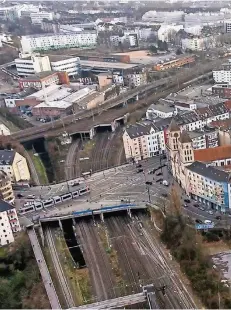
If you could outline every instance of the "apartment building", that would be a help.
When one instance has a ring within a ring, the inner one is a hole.
[[[147,137],[150,133],[151,128],[142,124],[137,124],[135,125],[131,125],[126,128],[123,135],[123,141],[126,159],[133,159],[136,161],[144,159],[149,157],[148,146],[148,141]]]
[[[29,181],[30,179],[30,174],[26,159],[21,155],[17,152],[13,150],[0,150],[0,170],[4,171],[9,177],[12,183],[16,183],[23,180],[24,181]]]
[[[136,87],[141,85],[145,85],[147,82],[147,74],[142,72],[140,73],[138,73],[128,74],[124,80],[125,85],[129,85],[131,87]]]
[[[9,203],[14,203],[14,198],[15,200],[14,194],[11,183],[11,179],[10,178],[5,172],[0,170],[0,198]]]
[[[181,43],[182,47],[183,50],[189,49],[193,51],[201,51],[206,49],[207,48],[215,47],[215,42],[214,37],[210,36],[212,37],[195,37],[182,39]]]
[[[214,79],[216,83],[224,83],[231,84],[231,59],[229,59],[227,63],[222,64],[221,69],[219,70],[213,70],[213,79]]]
[[[41,56],[31,55],[33,56],[19,58],[15,59],[15,63],[17,72],[18,75],[23,77],[46,71],[51,71],[51,67],[49,57],[47,56]]]
[[[1,199],[0,200],[0,247],[11,243],[14,242],[14,233],[16,233],[21,230],[20,224],[18,218],[16,210],[12,205],[5,201]]]
[[[202,149],[211,148],[219,146],[219,131],[214,128],[212,128],[204,127],[203,130],[199,130],[191,131],[188,132],[190,139],[191,137],[193,148],[194,150],[198,149]]]
[[[34,51],[49,50],[65,48],[82,47],[80,48],[94,47],[97,42],[97,33],[94,31],[82,31],[78,33],[64,34],[46,34],[26,36],[21,36],[21,41],[22,51],[25,53],[30,53]]]
[[[169,166],[175,179],[191,198],[207,204],[209,206],[215,209],[224,210],[231,207],[230,178],[227,172],[222,170],[225,166],[231,164],[231,146],[220,146],[213,148],[197,150],[193,150],[193,142],[189,135],[186,131],[181,132],[180,128],[173,119],[169,127],[168,134],[168,141],[166,149]]]
[[[146,112],[146,118],[150,120],[153,120],[158,117],[163,118],[167,118],[172,117],[175,113],[176,115],[176,111],[174,106],[171,106],[167,104],[163,104],[159,103],[161,104],[154,104],[150,105]]]

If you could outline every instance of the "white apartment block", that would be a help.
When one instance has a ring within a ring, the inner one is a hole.
[[[231,70],[214,70],[213,73],[213,78],[216,83],[221,83],[223,82],[231,84]]]
[[[224,23],[224,29],[225,33],[230,33],[231,31],[231,20],[226,20]]]
[[[0,247],[8,244],[14,242],[14,237],[13,233],[15,233],[21,230],[21,229],[16,210],[12,205],[2,200],[0,200]]]
[[[20,76],[26,76],[31,75],[45,71],[51,71],[50,61],[48,56],[36,56],[32,55],[32,56],[21,58],[19,58],[15,59],[16,68],[17,70],[17,74]]]
[[[22,36],[21,41],[22,51],[25,53],[30,53],[34,51],[45,50],[49,50],[62,48],[85,47],[92,47],[96,45],[97,41],[97,33],[94,31],[88,32],[82,31],[82,32],[70,34],[48,34],[40,35]]]
[[[193,38],[188,38],[182,39],[181,43],[182,45],[182,49],[189,49],[195,51],[199,51],[204,50],[209,47],[213,47],[211,46],[215,45],[215,41],[211,38],[205,37],[207,38],[199,37],[195,37]]]
[[[39,25],[41,24],[43,19],[53,20],[53,13],[51,12],[40,11],[38,12],[32,12],[30,15],[31,20],[32,24],[36,24]]]
[[[78,76],[80,73],[81,68],[80,61],[79,57],[64,58],[59,60],[52,60],[52,56],[51,58],[51,69],[54,71],[63,72],[61,71],[67,72],[68,76],[72,77],[74,76]]]
[[[137,87],[137,86],[146,84],[147,82],[147,77],[146,73],[139,73],[137,74],[130,74],[126,76],[126,77],[128,81],[128,85],[131,86]]]

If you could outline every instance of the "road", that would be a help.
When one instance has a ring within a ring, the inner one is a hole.
[[[65,300],[67,308],[74,307],[75,303],[73,299],[71,291],[63,270],[56,247],[53,237],[52,233],[51,228],[47,227],[44,231],[45,238],[47,242],[52,260],[55,271]]]
[[[106,205],[117,204],[122,199],[126,199],[140,203],[148,202],[150,193],[150,201],[155,204],[163,206],[168,204],[168,199],[162,196],[169,193],[171,187],[166,187],[156,181],[162,177],[172,183],[172,176],[168,173],[167,168],[163,168],[163,176],[157,176],[157,173],[162,172],[159,170],[155,175],[147,173],[152,169],[159,167],[160,163],[159,157],[154,157],[142,162],[144,173],[137,173],[134,165],[129,164],[99,172],[94,174],[86,180],[86,183],[89,187],[91,192],[89,194],[68,202],[39,212],[26,214],[26,216],[30,218],[34,215],[49,216],[56,214],[64,214],[76,210],[81,210],[89,208],[89,202]],[[183,207],[185,203],[183,199],[188,198],[182,193],[182,189],[175,183],[178,192],[182,207],[184,213],[194,219],[199,219],[203,221],[208,218],[218,224],[224,225],[231,224],[231,217],[228,215],[225,216],[217,212],[212,215],[208,214],[207,205],[204,212],[193,205],[198,202],[192,201],[187,204],[187,208]],[[37,186],[22,190],[15,193],[23,193],[25,197],[30,194],[34,194],[37,198],[41,196],[45,199],[67,192],[70,190],[74,191],[77,188],[69,186],[69,190],[66,182],[48,186]],[[21,199],[16,199],[16,209],[25,202],[25,198]],[[144,183],[151,180],[153,184],[148,186]],[[221,215],[222,220],[217,220],[216,215]]]
[[[27,231],[29,236],[34,253],[36,259],[38,263],[38,265],[40,272],[47,294],[50,304],[52,309],[61,309],[61,306],[54,286],[51,277],[45,260],[37,237],[35,232],[33,228],[29,228]]]

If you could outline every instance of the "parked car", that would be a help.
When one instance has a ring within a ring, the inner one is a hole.
[[[156,174],[157,176],[164,175],[162,174],[164,173],[160,172]]]
[[[194,206],[195,207],[199,208],[200,207],[198,203],[195,203]]]
[[[184,199],[184,202],[189,203],[191,202],[190,199]]]
[[[156,180],[157,183],[160,183],[164,180],[161,178]]]
[[[139,168],[143,166],[141,164],[137,164],[136,167],[137,168]]]
[[[199,219],[196,219],[195,222],[201,224],[203,223],[203,221]]]
[[[162,184],[165,186],[168,186],[169,184],[167,180],[163,180]]]
[[[189,206],[186,204],[182,205],[186,208]]]
[[[169,194],[165,193],[160,194],[164,197],[168,197],[168,195]]]
[[[146,181],[145,184],[150,185],[152,185],[152,182],[150,181]]]
[[[197,208],[202,211],[205,211],[205,208],[200,206]]]
[[[144,169],[141,168],[137,169],[137,173],[143,172],[143,170]]]
[[[217,220],[221,220],[221,216],[217,216],[215,217]]]
[[[210,210],[209,212],[208,210],[208,214],[213,215],[214,213],[214,212]]]
[[[24,195],[20,193],[19,194],[18,192],[17,197],[20,198],[24,197]]]

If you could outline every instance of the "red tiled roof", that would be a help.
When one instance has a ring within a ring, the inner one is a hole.
[[[231,145],[226,145],[228,146],[221,146],[213,148],[210,148],[198,150],[194,150],[194,159],[195,161],[208,162],[218,160],[226,159],[231,158]]]

